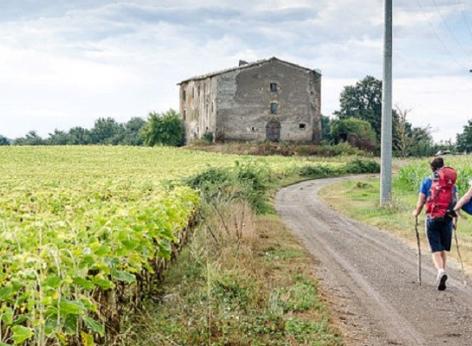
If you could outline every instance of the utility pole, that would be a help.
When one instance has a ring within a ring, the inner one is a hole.
[[[380,201],[382,207],[391,202],[392,176],[392,6],[392,0],[385,0],[384,56],[383,69],[382,111],[381,128],[381,156]]]

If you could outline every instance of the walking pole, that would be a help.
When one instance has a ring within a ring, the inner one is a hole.
[[[460,251],[458,239],[457,234],[457,225],[458,221],[456,218],[456,223],[454,226],[454,237],[455,239],[457,252],[459,259],[461,267],[463,279],[463,282],[464,286],[467,286],[467,282],[466,277],[464,266],[462,258]]]
[[[422,273],[421,266],[421,251],[420,238],[418,228],[418,216],[416,216],[415,219],[415,229],[417,242],[418,256],[418,279],[420,287],[422,283],[421,271]]]

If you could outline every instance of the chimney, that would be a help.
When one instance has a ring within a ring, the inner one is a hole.
[[[247,61],[243,60],[239,60],[239,66],[247,65],[249,63]]]

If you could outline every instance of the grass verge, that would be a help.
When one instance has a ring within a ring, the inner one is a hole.
[[[183,251],[176,262],[168,271],[165,279],[153,299],[149,299],[135,321],[132,333],[127,335],[125,344],[143,345],[342,345],[342,339],[338,331],[332,326],[328,309],[318,293],[317,283],[313,275],[313,260],[295,240],[276,215],[255,215],[247,204],[231,202],[208,219],[196,230],[193,240]]]
[[[340,212],[352,218],[388,231],[406,240],[411,246],[416,247],[416,240],[414,228],[414,220],[411,213],[416,204],[417,198],[417,193],[413,191],[406,191],[402,189],[394,183],[393,196],[393,202],[387,207],[381,208],[379,204],[379,183],[377,178],[360,178],[359,180],[345,181],[327,186],[320,192],[321,197],[334,208]],[[460,219],[458,231],[458,236],[462,257],[469,273],[472,273],[472,223],[469,217],[469,220]],[[430,249],[424,234],[424,214],[421,215],[419,228],[423,251],[424,253]],[[458,258],[455,246],[453,243],[451,254],[453,258]]]

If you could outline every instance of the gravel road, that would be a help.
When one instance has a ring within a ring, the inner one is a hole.
[[[434,285],[435,275],[427,249],[423,249],[423,284],[420,288],[417,282],[417,262],[416,249],[410,247],[400,240],[387,233],[340,215],[319,199],[318,192],[322,187],[346,178],[334,178],[309,181],[290,186],[280,190],[276,197],[276,208],[286,224],[301,241],[319,263],[315,268],[321,287],[333,307],[335,318],[346,336],[346,344],[354,345],[472,345],[472,288],[463,286],[461,273],[453,269],[448,271],[449,277],[447,291],[439,292]]]

